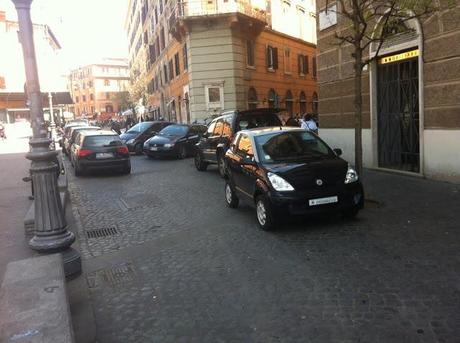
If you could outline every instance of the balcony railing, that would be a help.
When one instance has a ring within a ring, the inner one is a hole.
[[[265,22],[267,21],[266,4],[265,0],[255,0],[251,1],[247,0],[229,0],[225,2],[222,0],[193,0],[178,2],[170,17],[170,24],[175,23],[179,19],[184,19],[188,17],[208,16],[212,15],[236,13],[241,13],[245,15],[256,19]]]

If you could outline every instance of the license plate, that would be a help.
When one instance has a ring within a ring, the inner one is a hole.
[[[333,197],[329,197],[313,199],[309,200],[309,206],[313,206],[325,204],[338,202],[338,197],[336,196],[331,196]]]
[[[104,159],[111,158],[113,157],[113,153],[96,153],[96,159]]]
[[[158,147],[151,147],[150,150],[153,151],[158,151]]]

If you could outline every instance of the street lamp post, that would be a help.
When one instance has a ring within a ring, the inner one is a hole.
[[[54,119],[54,111],[53,106],[52,93],[50,92],[48,92],[49,107],[50,117],[50,129],[51,137],[53,144],[54,145],[56,138],[56,125]]]
[[[61,252],[64,260],[64,269],[66,276],[77,274],[81,269],[81,261],[79,253],[70,247],[75,240],[75,236],[72,232],[68,231],[64,213],[58,189],[57,178],[59,168],[55,161],[58,152],[50,149],[51,139],[47,138],[47,133],[44,127],[44,119],[42,105],[42,97],[39,83],[34,44],[33,35],[33,28],[30,15],[31,0],[12,0],[18,13],[19,29],[19,34],[23,52],[27,87],[30,104],[30,113],[33,132],[33,136],[30,140],[30,151],[25,157],[31,161],[30,173],[32,178],[34,191],[35,227],[34,236],[29,242],[29,247],[41,253],[48,253]]]

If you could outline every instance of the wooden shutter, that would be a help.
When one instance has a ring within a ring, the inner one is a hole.
[[[278,48],[273,48],[273,69],[278,69]]]
[[[300,54],[298,54],[298,73],[301,74],[303,73],[303,56]]]

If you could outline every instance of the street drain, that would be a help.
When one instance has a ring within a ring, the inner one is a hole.
[[[118,234],[116,227],[107,227],[105,228],[100,228],[91,230],[87,230],[86,233],[87,238],[91,239],[92,238],[101,238],[106,237],[113,236]]]
[[[89,288],[97,288],[103,283],[110,286],[117,286],[134,280],[136,274],[132,263],[124,263],[113,267],[109,269],[102,269],[91,273],[87,275],[87,282]]]

